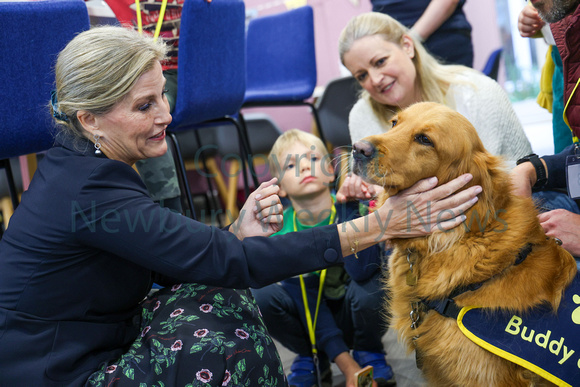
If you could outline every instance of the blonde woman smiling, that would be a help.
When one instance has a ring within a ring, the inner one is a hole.
[[[426,101],[437,102],[447,105],[465,116],[475,127],[487,150],[494,154],[503,156],[514,165],[516,160],[532,152],[531,146],[506,94],[497,82],[477,71],[464,66],[440,64],[409,32],[402,24],[386,14],[372,12],[359,15],[352,19],[342,31],[339,42],[339,50],[341,61],[362,86],[363,91],[359,100],[350,112],[349,127],[353,143],[367,136],[385,132],[391,127],[390,120],[397,112],[417,102]],[[336,199],[343,200],[349,197],[358,198],[370,198],[376,194],[376,187],[368,187],[354,175],[345,180]]]

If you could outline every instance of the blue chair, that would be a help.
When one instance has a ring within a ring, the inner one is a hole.
[[[189,209],[193,215],[193,204],[178,140],[174,132],[194,129],[213,124],[217,121],[225,120],[237,126],[239,135],[243,135],[242,129],[235,117],[243,103],[246,84],[245,71],[245,6],[242,0],[218,0],[208,3],[204,0],[186,0],[183,7],[180,28],[177,81],[178,88],[172,122],[169,128],[168,140],[173,144],[169,144],[173,152],[186,201],[184,208]]]
[[[0,80],[3,97],[0,110],[0,165],[6,172],[13,208],[18,206],[18,197],[9,158],[44,151],[51,147],[54,141],[54,128],[48,107],[51,91],[54,87],[53,68],[58,54],[76,34],[89,28],[89,17],[85,3],[81,0],[53,0],[34,2],[0,2]]]
[[[315,50],[313,9],[309,6],[305,6],[277,14],[265,16],[254,19],[249,22],[246,41],[247,49],[247,65],[246,88],[243,107],[274,106],[291,106],[306,105],[310,107],[321,138],[324,142],[324,135],[315,106],[307,100],[311,97],[316,86],[317,78]]]
[[[490,55],[483,70],[482,71],[484,74],[497,81],[500,63],[501,55],[504,48],[500,48],[493,51]]]

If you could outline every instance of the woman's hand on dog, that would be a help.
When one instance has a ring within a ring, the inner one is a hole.
[[[376,197],[379,193],[383,192],[383,188],[379,186],[365,183],[359,175],[351,174],[346,176],[342,184],[336,194],[336,199],[338,203],[354,200],[368,200]]]
[[[381,215],[381,219],[388,222],[387,234],[392,238],[405,238],[423,236],[438,230],[443,231],[451,229],[461,224],[465,219],[464,212],[477,202],[477,196],[483,189],[479,186],[474,186],[464,190],[458,191],[473,179],[473,175],[465,174],[437,188],[437,178],[424,179],[416,183],[411,187],[387,199],[383,205],[378,211]]]
[[[389,197],[379,209],[368,215],[337,225],[343,257],[353,254],[356,258],[356,253],[382,241],[387,241],[394,238],[410,238],[428,235],[438,230],[442,231],[451,229],[461,224],[466,219],[463,213],[477,202],[477,195],[483,190],[479,185],[458,191],[472,180],[473,176],[469,174],[465,174],[436,188],[437,178],[432,178],[420,180],[411,187],[400,192],[396,195]]]
[[[543,213],[538,216],[540,223],[546,234],[548,236],[560,239],[562,242],[562,247],[576,257],[580,257],[580,215],[568,211],[563,209],[558,209]]]

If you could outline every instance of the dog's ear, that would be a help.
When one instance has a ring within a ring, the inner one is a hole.
[[[473,178],[470,184],[473,185],[480,185],[482,188],[482,192],[479,196],[479,202],[483,204],[487,210],[490,210],[493,214],[495,210],[494,207],[493,198],[495,190],[494,187],[494,178],[497,178],[501,165],[501,159],[485,151],[483,152],[477,152],[473,155],[468,172],[472,174]]]
[[[482,193],[478,195],[480,210],[484,208],[493,212],[494,208],[493,195],[498,190],[494,187],[495,179],[502,174],[503,168],[503,162],[501,158],[492,155],[484,150],[478,150],[460,156],[447,168],[439,173],[438,179],[440,184],[446,183],[463,174],[468,173],[472,174],[473,178],[467,187],[479,184],[482,188]]]
[[[471,167],[468,172],[472,174],[473,178],[469,185],[481,185],[482,191],[478,196],[478,202],[469,210],[465,213],[468,219],[468,224],[474,224],[471,216],[475,216],[479,219],[488,219],[487,223],[492,222],[496,219],[499,210],[507,208],[510,197],[510,183],[509,174],[504,161],[501,157],[493,155],[485,151],[474,153],[470,163]]]

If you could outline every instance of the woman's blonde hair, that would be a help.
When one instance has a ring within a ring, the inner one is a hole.
[[[331,157],[329,154],[327,149],[321,139],[313,134],[297,129],[291,129],[279,136],[272,147],[268,156],[268,160],[271,174],[276,177],[280,177],[282,169],[287,161],[281,159],[281,156],[284,151],[296,143],[300,143],[305,146],[308,147],[314,146],[322,154],[322,160],[330,164],[331,162]]]
[[[90,29],[78,35],[59,53],[55,69],[56,83],[56,100],[49,105],[55,121],[66,131],[78,137],[86,138],[85,131],[77,118],[77,112],[83,110],[98,115],[108,113],[117,102],[124,98],[143,73],[152,69],[155,63],[165,59],[167,48],[162,41],[143,36],[133,30],[124,27],[104,26]]]
[[[412,60],[416,70],[418,87],[421,92],[423,101],[444,103],[445,97],[450,84],[457,81],[455,76],[458,72],[465,71],[467,67],[455,65],[442,65],[411,35],[406,27],[388,15],[376,12],[367,12],[353,18],[342,31],[339,40],[339,52],[341,61],[344,65],[344,55],[349,52],[355,41],[364,37],[378,35],[382,37],[387,41],[398,45],[402,44],[404,34],[413,40],[415,54]],[[387,124],[392,116],[400,109],[396,106],[383,105],[372,99],[368,92],[363,90],[360,97],[367,100],[382,123]]]

